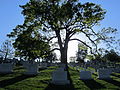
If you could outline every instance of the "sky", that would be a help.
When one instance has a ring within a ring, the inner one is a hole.
[[[18,6],[21,5],[23,5],[30,0],[1,0],[0,3],[0,45],[7,39],[6,35],[10,33],[18,24],[22,24],[24,22],[24,18],[22,14],[21,13],[22,9]],[[97,4],[100,4],[102,8],[106,9],[107,12],[105,18],[100,24],[102,24],[96,29],[101,29],[105,27],[110,27],[118,29],[118,32],[120,33],[120,9],[119,11],[120,7],[120,0],[79,0],[83,3],[84,2],[93,2]],[[68,55],[69,57],[71,56],[75,56],[75,53],[77,49],[77,42],[70,42],[69,45]],[[118,33],[118,38],[120,38],[120,34],[119,35]]]

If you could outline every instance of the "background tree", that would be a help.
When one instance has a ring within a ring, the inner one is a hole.
[[[0,57],[4,59],[2,60],[6,60],[8,58],[13,58],[14,56],[14,52],[12,44],[10,40],[5,40],[7,41],[3,42],[2,46],[1,44],[0,53]]]
[[[59,50],[61,55],[61,62],[67,64],[67,55],[68,45],[69,41],[76,40],[82,43],[88,47],[93,54],[92,49],[93,45],[94,46],[96,51],[95,50],[95,54],[97,51],[97,47],[96,43],[97,43],[101,40],[107,41],[106,35],[103,33],[105,30],[100,31],[96,32],[93,29],[94,26],[98,25],[99,22],[103,19],[106,12],[104,12],[106,11],[99,6],[101,5],[95,5],[97,4],[86,2],[88,3],[81,4],[79,0],[41,0],[37,1],[33,0],[30,0],[26,5],[20,6],[23,9],[22,14],[24,15],[25,19],[24,24],[19,27],[18,25],[14,31],[8,36],[12,36],[14,37],[18,35],[21,31],[32,26],[32,30],[34,31],[35,30],[41,34],[43,36],[45,36],[49,39],[47,40],[50,41],[54,38],[57,38],[58,48],[55,48],[51,51],[55,50]],[[83,41],[82,42],[82,37],[81,34],[85,35],[92,44],[92,47]],[[79,38],[71,38],[77,34],[79,34],[81,37]]]
[[[103,59],[106,61],[115,62],[120,62],[120,56],[112,49],[109,51],[106,50],[106,52],[104,56],[103,55]]]
[[[76,59],[76,57],[72,56],[69,58],[70,62],[71,63],[75,63]]]
[[[87,54],[86,58],[89,60],[94,60],[95,56],[94,58],[94,55],[90,54]]]
[[[52,52],[48,53],[44,58],[44,61],[48,63],[48,62],[51,63],[58,61],[56,53]]]
[[[78,46],[78,51],[76,55],[77,55],[77,61],[81,63],[83,63],[87,55],[87,52],[88,50],[87,46],[83,45],[85,44],[79,43]]]

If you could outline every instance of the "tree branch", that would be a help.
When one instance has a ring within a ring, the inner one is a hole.
[[[57,50],[61,51],[60,50],[59,48],[55,48],[49,51],[51,52]]]
[[[98,48],[96,44],[90,37],[87,33],[82,30],[80,31],[84,34],[85,34],[88,39],[95,45],[96,51],[98,54],[97,48]]]
[[[98,34],[91,28],[90,28],[93,34],[97,36],[98,38]]]
[[[81,31],[85,28],[83,26],[79,25],[72,27],[71,30],[69,38],[70,38],[78,31],[73,30],[77,28],[81,28],[80,31]]]
[[[58,36],[53,36],[52,38],[51,36],[48,40],[48,42],[57,37]]]
[[[78,41],[82,43],[89,48],[90,48],[91,55],[92,53],[93,55],[92,48],[93,47],[91,47],[81,40],[76,38],[72,39],[70,39],[70,41],[74,40]]]
[[[55,30],[56,35],[58,39],[58,43],[61,49],[63,47],[62,43],[63,45],[63,43],[61,39],[60,32],[60,30]]]

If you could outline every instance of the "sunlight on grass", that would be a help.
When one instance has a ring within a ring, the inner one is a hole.
[[[46,69],[42,70],[39,71],[38,75],[34,76],[27,76],[23,75],[23,72],[26,70],[22,67],[16,67],[14,70],[14,72],[12,74],[0,75],[0,88],[1,86],[0,90],[7,90],[5,89],[12,90],[49,90],[49,88],[53,90],[60,90],[64,89],[69,90],[74,90],[69,88],[71,88],[71,86],[67,85],[63,86],[59,86],[53,85],[50,84],[52,72],[57,68],[59,67],[50,67]],[[120,73],[113,73],[111,76],[112,80],[103,80],[97,79],[97,72],[95,72],[92,74],[92,78],[94,79],[90,80],[80,80],[80,75],[79,70],[78,72],[75,68],[69,67],[69,75],[71,80],[71,84],[69,84],[74,86],[72,87],[76,90],[107,90],[105,89],[110,90],[119,90],[120,88]],[[94,70],[93,68],[89,68],[89,70]],[[80,70],[82,69],[81,67]]]

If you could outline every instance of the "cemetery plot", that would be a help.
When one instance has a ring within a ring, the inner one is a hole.
[[[47,68],[48,64],[46,63],[40,63],[39,65],[39,69],[40,68],[42,69]]]
[[[26,62],[24,63],[23,64],[24,68],[25,66],[26,72],[23,74],[28,75],[34,75],[38,74],[38,63],[30,63]]]
[[[110,74],[113,72],[109,69],[99,69],[98,72],[98,78],[101,79],[110,79]]]
[[[3,90],[8,89],[13,90],[17,90],[18,88],[22,90],[28,89],[31,90],[31,89],[34,90],[65,90],[84,90],[82,89],[87,90],[119,90],[120,86],[119,87],[120,83],[120,73],[112,73],[111,78],[110,80],[98,79],[96,75],[94,74],[92,74],[92,80],[81,80],[80,77],[80,71],[79,73],[76,69],[70,68],[68,69],[70,77],[69,76],[69,79],[67,75],[67,79],[65,79],[65,76],[64,79],[67,80],[69,80],[70,84],[68,85],[69,84],[61,85],[51,84],[52,77],[52,73],[55,72],[56,68],[58,71],[58,67],[48,67],[48,68],[41,71],[36,75],[38,76],[27,76],[23,74],[23,73],[25,69],[21,66],[22,67],[15,67],[14,69],[14,73],[2,75],[0,73],[0,89]],[[56,77],[58,78],[61,76]],[[96,71],[95,73],[97,74]],[[81,71],[81,68],[80,69]]]
[[[9,73],[13,72],[13,64],[11,63],[3,63],[1,64],[0,65],[0,73]]]
[[[61,85],[70,84],[70,83],[67,77],[67,71],[64,71],[64,68],[60,68],[58,69],[52,73],[52,79],[51,83],[58,85]]]
[[[91,72],[89,71],[85,71],[81,70],[80,73],[80,79],[85,80],[92,79],[91,74]]]

